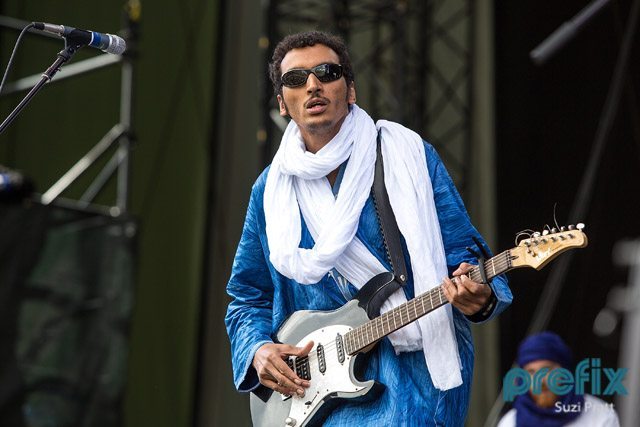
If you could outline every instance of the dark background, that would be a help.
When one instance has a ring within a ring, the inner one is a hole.
[[[546,223],[553,226],[555,213],[559,225],[566,225],[589,158],[611,80],[631,2],[616,2],[605,10],[568,45],[543,66],[536,66],[529,58],[529,52],[564,22],[570,19],[588,3],[582,1],[544,2],[529,1],[525,2],[499,2],[495,10],[497,173],[499,241],[501,248],[514,246],[514,232],[526,229],[541,230]],[[619,330],[606,339],[596,337],[592,331],[594,319],[605,304],[610,287],[627,281],[626,271],[613,265],[612,248],[620,239],[636,237],[640,231],[640,204],[636,199],[640,174],[640,142],[638,128],[638,38],[636,33],[628,76],[614,124],[599,164],[586,217],[578,219],[585,224],[590,246],[575,252],[559,298],[548,328],[560,334],[574,350],[574,359],[578,361],[586,357],[600,357],[604,366],[617,366]],[[540,272],[517,270],[510,274],[514,303],[501,317],[501,365],[503,375],[511,366],[519,341],[524,337],[553,264]]]

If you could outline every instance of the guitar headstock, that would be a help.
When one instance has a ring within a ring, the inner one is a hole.
[[[552,230],[546,230],[542,233],[535,232],[528,238],[521,240],[516,247],[510,250],[513,268],[522,267],[530,267],[540,270],[549,262],[562,253],[570,249],[586,247],[588,243],[587,235],[583,232],[584,224],[578,224],[577,226],[561,227],[560,231]]]

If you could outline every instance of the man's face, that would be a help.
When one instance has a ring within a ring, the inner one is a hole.
[[[322,141],[324,145],[337,134],[344,119],[349,112],[348,105],[355,103],[355,89],[352,84],[348,88],[344,76],[337,80],[325,83],[320,82],[312,72],[308,77],[306,83],[300,86],[292,88],[283,86],[282,95],[278,95],[277,99],[280,107],[280,114],[284,116],[289,115],[298,126],[308,149],[313,150],[308,144],[317,141]],[[281,70],[282,74],[292,69],[309,69],[324,63],[340,64],[339,58],[336,52],[324,45],[316,44],[317,45],[293,49],[286,54],[281,63]],[[315,146],[315,150],[322,147]]]
[[[553,406],[558,399],[557,395],[550,391],[547,385],[547,377],[552,370],[562,367],[558,363],[548,360],[536,360],[538,361],[533,361],[523,366],[523,369],[527,371],[532,376],[539,370],[543,368],[548,368],[549,371],[542,381],[541,393],[537,394],[529,392],[536,405],[542,408],[549,408]]]

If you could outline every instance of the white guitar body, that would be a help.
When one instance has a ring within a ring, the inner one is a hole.
[[[302,426],[321,425],[323,419],[339,400],[361,398],[374,389],[378,392],[384,387],[372,380],[361,382],[354,376],[354,366],[358,355],[351,356],[343,351],[341,358],[336,341],[337,335],[343,335],[354,327],[361,325],[370,320],[367,314],[358,304],[358,300],[352,300],[340,309],[328,312],[314,311],[299,311],[290,316],[279,331],[277,337],[280,342],[303,346],[312,340],[315,344],[308,356],[308,367],[310,379],[310,387],[306,389],[304,397],[293,396],[289,397],[263,389],[267,396],[259,397],[253,392],[250,399],[252,419],[254,426],[265,427]],[[323,345],[324,373],[321,369],[322,361],[318,354],[318,344]]]

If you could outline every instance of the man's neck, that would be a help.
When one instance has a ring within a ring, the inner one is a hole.
[[[331,172],[327,175],[327,178],[332,189],[336,181],[339,171],[340,167],[338,167],[338,168]]]
[[[334,133],[321,135],[317,134],[307,135],[302,134],[306,149],[308,151],[315,154],[321,149],[329,143],[338,132]]]
[[[315,154],[332,140],[339,132],[346,117],[346,115],[340,119],[336,126],[329,128],[312,130],[299,127],[302,138],[308,151]]]

